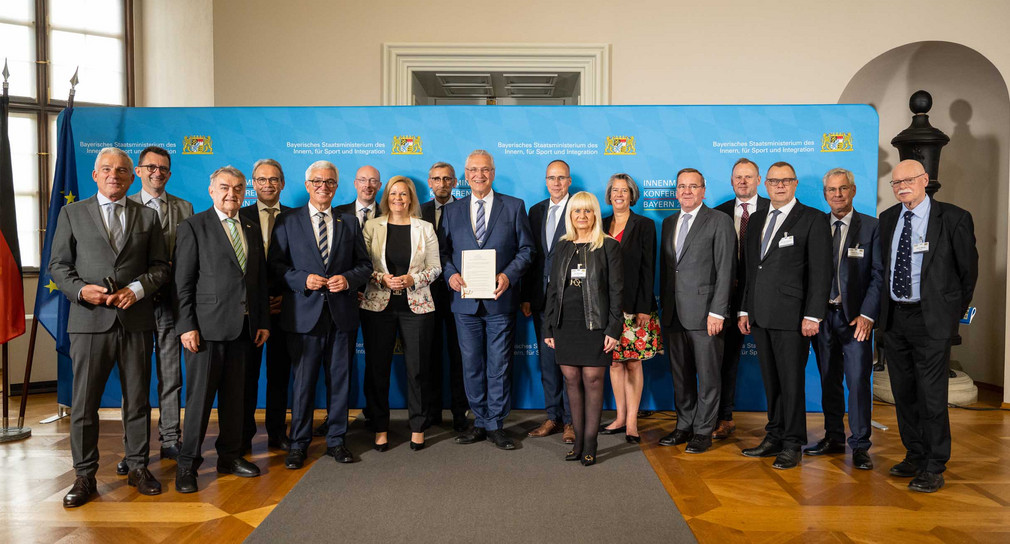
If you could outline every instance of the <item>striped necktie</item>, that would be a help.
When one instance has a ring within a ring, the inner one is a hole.
[[[486,232],[485,217],[485,211],[484,206],[486,202],[482,199],[477,200],[478,208],[475,221],[475,233],[478,244],[483,245]]]
[[[226,218],[225,221],[228,224],[231,244],[235,253],[241,269],[244,273],[246,272],[247,260],[246,255],[238,229],[237,225],[238,221],[233,218]]]
[[[325,220],[326,215],[322,212],[317,212],[316,215],[318,222],[318,246],[324,266],[328,266],[329,250],[329,245],[327,228]]]

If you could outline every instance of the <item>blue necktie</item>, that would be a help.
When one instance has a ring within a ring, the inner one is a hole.
[[[560,205],[551,205],[549,211],[547,223],[546,238],[546,245],[548,252],[552,248],[554,235],[557,227],[557,212]]]
[[[680,229],[677,236],[676,243],[676,256],[679,263],[679,261],[683,252],[683,247],[689,230],[690,222],[692,216],[689,214],[684,214],[681,222]]]
[[[904,216],[904,223],[902,231],[900,235],[893,278],[892,291],[896,298],[910,298],[912,291],[912,269],[911,256],[912,252],[911,241],[911,233],[912,229],[911,220],[913,215],[913,211],[905,211]]]
[[[475,221],[476,226],[475,229],[475,233],[478,244],[482,246],[484,242],[485,232],[486,227],[485,224],[485,211],[484,207],[485,201],[481,199],[477,200],[478,208]]]
[[[771,213],[771,218],[762,241],[761,248],[761,258],[763,259],[766,254],[769,244],[773,235],[778,215],[782,212],[779,210],[773,210]]]
[[[833,280],[829,300],[833,301],[840,296],[840,253],[842,240],[841,229],[844,224],[842,220],[837,220],[834,224],[835,228],[833,236],[833,257],[835,266],[834,281]]]

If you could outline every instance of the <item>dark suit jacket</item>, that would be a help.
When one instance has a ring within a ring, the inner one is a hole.
[[[462,251],[478,249],[496,249],[496,274],[503,273],[508,277],[509,287],[496,299],[462,299],[459,292],[453,291],[451,307],[454,313],[475,314],[481,302],[488,314],[514,313],[518,308],[522,278],[531,263],[533,254],[533,240],[523,200],[494,191],[493,203],[486,224],[486,238],[483,245],[478,245],[471,222],[470,211],[471,197],[460,199],[445,206],[442,211],[441,227],[438,234],[443,273],[446,283],[453,274],[460,273]]]
[[[283,280],[284,289],[281,314],[282,329],[287,332],[306,334],[315,328],[326,307],[337,329],[347,332],[355,331],[359,326],[358,291],[369,279],[373,268],[356,217],[331,211],[333,222],[333,235],[330,239],[329,264],[324,266],[310,220],[308,204],[279,214],[272,234],[269,261],[271,272]],[[315,274],[327,277],[342,275],[348,280],[349,288],[338,293],[331,293],[327,290],[308,291],[304,285],[309,274]]]
[[[349,214],[357,218],[357,214],[358,210],[356,206],[356,200],[352,200],[351,202],[335,207],[335,211],[339,214]],[[381,209],[379,205],[379,199],[376,199],[372,206],[374,209],[374,217],[378,217],[382,215]]]
[[[129,199],[125,199],[126,215],[123,247],[117,254],[109,239],[96,196],[64,206],[61,210],[51,247],[50,274],[61,291],[71,301],[67,330],[71,333],[101,333],[109,330],[118,318],[125,330],[133,332],[154,330],[153,294],[169,279],[170,269],[160,221],[156,212]],[[145,296],[126,310],[105,306],[96,306],[78,299],[81,289],[88,284],[103,285],[103,279],[112,276],[120,288],[139,280]]]
[[[843,312],[846,320],[850,322],[860,315],[864,315],[876,321],[879,317],[883,276],[883,266],[877,218],[854,212],[845,238],[842,242],[840,251],[841,261],[837,268]],[[863,249],[863,257],[848,257],[849,249]],[[827,217],[829,228],[833,230],[833,223],[837,220],[828,212]]]
[[[752,214],[749,221],[745,251],[747,278],[742,308],[749,316],[751,324],[770,329],[799,331],[804,316],[820,319],[825,317],[832,275],[831,256],[831,235],[822,211],[802,205],[798,200],[789,215],[784,219],[770,243],[764,259],[760,258],[762,231],[768,211]],[[793,239],[793,246],[778,247],[787,232]]]
[[[622,252],[624,271],[624,286],[622,308],[624,312],[632,314],[642,313],[649,314],[657,309],[654,293],[656,254],[656,238],[655,225],[651,219],[631,212],[620,242]],[[614,216],[609,216],[603,219],[603,232],[609,232]]]
[[[952,204],[940,202],[933,199],[931,203],[925,242],[929,243],[929,250],[923,256],[920,280],[920,298],[923,317],[930,336],[936,339],[946,339],[956,334],[958,323],[971,302],[978,274],[978,255],[975,243],[973,220],[970,213]],[[896,227],[903,210],[900,202],[881,213],[879,223],[882,253],[884,261],[883,290],[880,320],[886,331],[888,315],[894,309],[890,294],[891,258],[891,246]]]
[[[708,314],[713,313],[724,317],[724,326],[735,326],[737,315],[730,315],[729,304],[731,288],[735,274],[734,267],[736,243],[732,219],[702,204],[697,210],[685,240],[680,260],[678,260],[675,236],[676,227],[681,217],[681,211],[669,216],[664,221],[662,227],[660,258],[660,288],[664,326],[672,326],[676,316],[678,325],[687,330],[706,330]]]
[[[742,300],[746,279],[746,269],[745,257],[740,250],[739,245],[739,236],[735,229],[735,221],[734,224],[734,232],[737,239],[736,268],[736,274],[734,283],[732,289],[730,303],[730,311],[734,313],[738,311],[742,305]],[[734,198],[720,204],[713,209],[725,213],[734,221],[735,207],[735,196]],[[752,218],[754,213],[767,211],[770,200],[764,197],[758,196],[757,210],[749,210]]]
[[[255,203],[251,205],[243,207],[239,210],[239,216],[248,221],[257,228],[257,233],[262,233],[262,225],[260,221],[260,214]],[[281,283],[282,279],[273,275],[268,266],[268,275],[269,295],[274,296],[279,295],[283,287]],[[292,209],[282,204],[279,204],[280,212],[275,219],[275,229],[280,214]],[[257,240],[262,241],[262,235],[258,234]]]
[[[256,329],[269,329],[266,262],[259,228],[246,219],[239,217],[240,224],[247,243],[246,268],[243,272],[230,240],[215,210],[212,206],[179,224],[175,268],[175,288],[179,306],[179,314],[176,327],[179,334],[197,329],[202,339],[210,341],[230,341],[239,337],[248,311],[249,338],[255,338]]]
[[[547,224],[547,217],[550,207],[550,199],[548,198],[532,206],[529,211],[529,218],[535,249],[532,263],[524,278],[521,302],[529,302],[533,312],[543,312],[546,300],[546,290],[551,270],[552,260],[560,238],[566,233],[566,226],[565,215],[567,211],[568,200],[557,216],[557,226],[552,238],[551,250],[547,250],[546,228]]]

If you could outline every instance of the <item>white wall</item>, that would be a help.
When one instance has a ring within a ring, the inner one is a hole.
[[[135,2],[135,29],[136,37],[135,64],[137,71],[137,106],[214,106],[214,49],[213,4],[205,0],[144,0]]]

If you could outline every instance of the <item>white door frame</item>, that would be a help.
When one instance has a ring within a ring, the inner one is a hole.
[[[610,105],[610,44],[448,44],[387,43],[383,45],[382,66],[382,105],[412,105],[413,71],[504,71],[508,70],[576,72],[580,74],[580,105]]]

